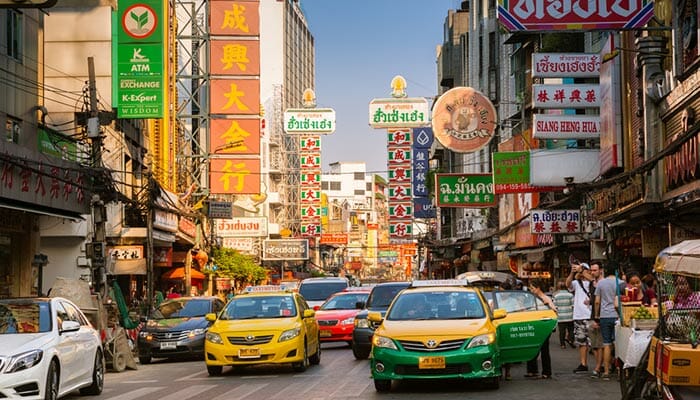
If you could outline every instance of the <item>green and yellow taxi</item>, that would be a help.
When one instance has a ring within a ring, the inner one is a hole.
[[[536,356],[541,346],[556,325],[556,314],[530,292],[520,291],[496,292],[498,300],[507,293],[513,297],[508,301],[519,302],[518,312],[509,313],[503,308],[492,309],[481,288],[470,286],[468,280],[417,280],[396,296],[383,319],[380,313],[370,312],[367,319],[379,325],[373,336],[370,367],[376,390],[381,392],[389,391],[393,380],[463,378],[483,381],[493,388],[499,388],[502,364],[526,361]]]
[[[315,318],[315,313],[299,293],[276,286],[264,286],[247,288],[246,292],[233,298],[219,314],[207,314],[206,319],[213,323],[205,335],[204,351],[207,370],[210,375],[221,375],[224,366],[246,366],[260,364],[291,364],[296,372],[304,372],[310,364],[319,364],[321,353],[318,324]]]

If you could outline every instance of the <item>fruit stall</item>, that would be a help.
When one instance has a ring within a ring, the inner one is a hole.
[[[650,307],[642,305],[641,302],[622,302],[622,309],[620,322],[615,329],[615,352],[623,368],[631,368],[637,366],[650,341],[658,322],[658,310],[656,306]]]

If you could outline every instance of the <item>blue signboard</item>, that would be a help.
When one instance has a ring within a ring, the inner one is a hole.
[[[423,219],[432,218],[436,218],[436,209],[433,205],[431,199],[427,197],[416,197],[413,199],[414,207],[414,218],[419,218]]]

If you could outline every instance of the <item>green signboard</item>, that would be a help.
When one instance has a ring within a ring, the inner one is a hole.
[[[118,50],[117,80],[118,84],[118,118],[162,118],[163,114],[164,94],[163,67],[163,49],[161,44],[121,44]]]
[[[59,159],[74,161],[78,161],[78,151],[76,141],[67,137],[62,133],[46,127],[40,126],[38,129],[38,139],[39,151],[43,154],[49,155]]]
[[[496,200],[493,188],[493,178],[491,174],[436,174],[436,199],[438,207],[466,207],[479,208],[495,206]]]
[[[164,2],[161,0],[120,0],[118,3],[118,13],[119,23],[118,40],[120,44],[127,43],[162,43],[163,39],[163,21],[164,15],[163,6]]]

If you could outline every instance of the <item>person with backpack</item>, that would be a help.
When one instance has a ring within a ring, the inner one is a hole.
[[[574,307],[573,311],[574,327],[574,343],[578,347],[580,363],[573,371],[575,373],[584,372],[588,372],[588,354],[591,344],[589,333],[590,329],[591,307],[591,300],[593,296],[591,281],[593,277],[590,271],[590,266],[586,263],[573,260],[570,272],[566,279],[566,285],[569,291],[574,292]]]

